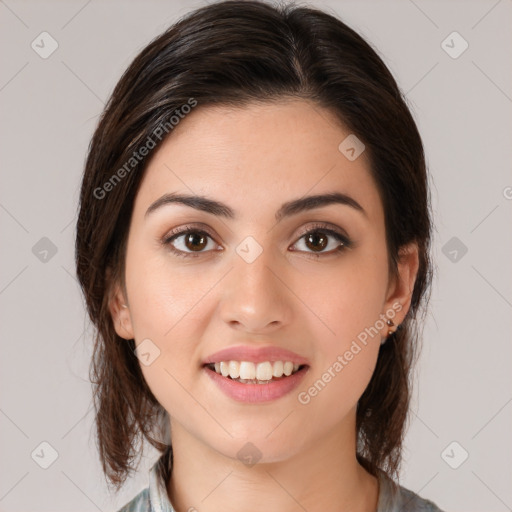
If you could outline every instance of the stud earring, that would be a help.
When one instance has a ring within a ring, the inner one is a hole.
[[[393,321],[390,319],[388,319],[387,322],[386,322],[388,326],[393,327],[395,325]],[[394,331],[393,332],[390,328],[390,330],[388,330],[388,337],[392,335]]]
[[[381,340],[381,345],[383,345],[387,340],[387,339],[395,332],[390,329],[389,328],[387,336]],[[395,326],[394,322],[390,319],[389,318],[386,322],[386,324],[390,327],[391,327]]]
[[[125,304],[122,304],[123,309],[124,308],[128,308],[129,307]]]

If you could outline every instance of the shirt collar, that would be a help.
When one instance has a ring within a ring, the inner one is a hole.
[[[166,486],[171,472],[172,464],[172,449],[170,445],[166,450],[152,467],[149,474],[149,488],[150,510],[152,512],[176,512],[169,499]]]

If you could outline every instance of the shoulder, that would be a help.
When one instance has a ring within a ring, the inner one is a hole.
[[[149,487],[144,489],[131,500],[120,509],[116,512],[151,512],[151,508],[149,496]]]
[[[436,504],[429,500],[421,497],[417,494],[410,490],[400,486],[401,504],[401,510],[404,512],[443,512]]]
[[[380,489],[379,494],[378,508],[377,512],[443,512],[435,503],[418,495],[414,492],[398,484],[394,481],[384,472],[379,472],[378,476]]]

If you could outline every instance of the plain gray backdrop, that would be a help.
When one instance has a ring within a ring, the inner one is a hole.
[[[115,511],[148,484],[148,471],[159,453],[152,449],[145,452],[140,469],[117,496],[110,496],[101,472],[95,444],[88,369],[93,339],[74,272],[74,235],[78,194],[87,146],[101,112],[119,77],[139,51],[176,19],[205,2],[164,1],[128,2],[73,0],[64,2],[0,0],[2,66],[0,79],[1,143],[0,219],[2,232],[2,263],[0,267],[1,344],[0,445],[0,512]],[[338,16],[370,41],[390,68],[407,97],[425,143],[432,184],[432,202],[436,227],[433,252],[437,269],[416,383],[401,484],[436,502],[443,510],[457,512],[512,511],[512,387],[511,382],[512,262],[512,143],[512,0],[450,1],[411,0],[389,1],[310,1],[308,2]]]

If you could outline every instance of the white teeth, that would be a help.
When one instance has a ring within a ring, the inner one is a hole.
[[[248,380],[249,379],[255,379],[256,375],[256,371],[255,364],[252,362],[241,361],[240,366],[240,378]]]
[[[229,364],[229,376],[233,379],[239,378],[240,374],[240,364],[236,361],[230,361]]]
[[[245,361],[232,361],[223,361],[214,363],[215,372],[225,377],[230,377],[231,379],[243,381],[270,381],[273,377],[278,378],[285,376],[289,376],[298,370],[301,365],[288,361],[284,362],[282,361],[268,362],[270,361],[256,363]]]
[[[273,365],[273,376],[276,377],[281,377],[283,374],[283,362],[281,361],[275,361]]]
[[[261,380],[271,380],[272,378],[272,374],[273,370],[272,365],[270,362],[261,362],[263,363],[258,363],[256,369],[256,379]]]
[[[220,361],[220,369],[222,376],[227,377],[229,374],[229,364],[226,362],[222,361],[221,363]]]

